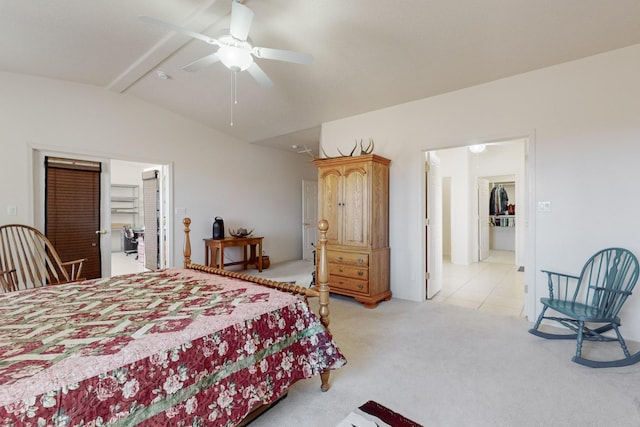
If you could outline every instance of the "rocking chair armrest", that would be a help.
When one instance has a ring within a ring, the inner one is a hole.
[[[0,271],[0,285],[4,288],[5,292],[8,292],[16,290],[15,287],[16,273],[16,269],[12,269],[8,270]]]
[[[551,300],[556,299],[566,300],[570,298],[570,284],[575,281],[579,287],[581,277],[573,275],[545,270],[541,270],[541,272],[546,273],[548,277],[548,283],[549,297]],[[554,296],[554,288],[557,295]]]
[[[550,271],[548,270],[542,270],[540,271],[549,275],[555,275],[569,278],[578,280],[580,277],[578,276],[562,273]]]
[[[82,269],[83,263],[88,260],[86,258],[79,259],[70,261],[62,262],[61,265],[63,268],[71,265],[70,277],[71,281],[76,281],[80,280],[80,276]]]
[[[88,260],[86,259],[88,258],[82,258],[84,259],[79,259],[71,261],[63,262],[60,264],[63,266],[67,266],[75,264],[80,264]]]
[[[0,271],[0,277],[3,276],[9,277],[10,278],[14,275],[16,274],[16,269],[8,269],[10,270],[6,270]]]
[[[594,287],[593,289],[596,291],[612,293],[629,296],[633,293],[631,291],[623,290],[619,290],[603,287]]]

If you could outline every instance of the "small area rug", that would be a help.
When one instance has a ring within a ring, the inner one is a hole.
[[[374,401],[369,401],[364,404],[352,412],[335,427],[423,427],[423,426],[397,413]]]

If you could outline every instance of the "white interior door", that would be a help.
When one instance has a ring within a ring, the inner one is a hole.
[[[489,185],[489,180],[482,178],[478,178],[478,252],[479,262],[489,257],[489,251],[490,247],[489,242],[489,200],[490,196]]]
[[[427,264],[427,288],[426,297],[430,299],[438,293],[442,289],[443,283],[442,270],[443,224],[442,199],[443,195],[442,188],[442,178],[440,168],[440,160],[434,151],[427,154],[426,175],[427,197]]]
[[[170,195],[169,188],[171,188],[170,181],[171,178],[169,165],[163,165],[160,169],[160,191],[159,195],[160,199],[160,227],[159,231],[160,235],[160,263],[159,268],[168,268],[171,256],[170,232],[169,234],[168,224],[172,224],[170,204]]]
[[[313,253],[317,239],[318,205],[318,183],[315,181],[311,181],[303,180],[302,185],[302,241],[303,250],[302,257],[306,260],[313,260],[314,256]]]

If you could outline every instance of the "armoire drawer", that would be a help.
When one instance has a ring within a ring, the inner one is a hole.
[[[364,267],[357,267],[345,264],[335,263],[329,263],[329,272],[331,276],[335,275],[358,279],[363,280],[368,280],[369,276],[368,268]]]
[[[364,253],[350,252],[336,251],[332,250],[328,250],[327,253],[328,263],[334,263],[345,264],[363,267],[367,267],[369,264],[369,259],[368,254]]]
[[[342,276],[332,275],[329,281],[331,290],[335,290],[339,291],[340,289],[367,294],[369,291],[369,284],[368,280],[361,280]]]

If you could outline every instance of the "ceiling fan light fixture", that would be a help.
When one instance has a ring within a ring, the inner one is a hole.
[[[476,154],[481,153],[486,149],[486,144],[473,144],[475,145],[471,145],[468,147],[471,152]]]
[[[217,53],[222,63],[228,68],[233,71],[245,71],[253,63],[253,59],[250,53],[243,49],[231,46],[221,46]]]

